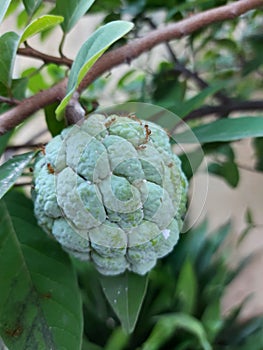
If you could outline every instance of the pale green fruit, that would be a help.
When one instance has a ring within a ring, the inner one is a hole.
[[[187,180],[181,169],[180,160],[172,151],[168,136],[162,128],[152,123],[115,115],[107,116],[95,114],[86,119],[81,126],[76,125],[69,127],[49,142],[44,153],[40,154],[34,169],[35,187],[34,192],[35,214],[40,225],[58,241],[66,251],[83,260],[91,260],[99,272],[106,275],[113,275],[121,273],[127,269],[139,274],[145,274],[155,266],[157,259],[171,252],[178,239],[186,202]]]

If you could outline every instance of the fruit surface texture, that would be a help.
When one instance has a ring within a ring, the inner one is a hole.
[[[53,138],[47,145],[44,152],[40,152],[34,168],[34,208],[39,225],[56,239],[66,251],[83,260],[91,260],[99,272],[105,275],[118,275],[127,269],[141,275],[145,274],[154,267],[158,259],[168,254],[178,241],[183,216],[185,212],[187,191],[187,180],[181,169],[180,159],[174,154],[166,131],[156,124],[130,116],[92,114],[80,125],[71,126],[63,130],[61,134]]]

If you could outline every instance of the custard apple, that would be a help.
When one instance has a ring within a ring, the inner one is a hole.
[[[68,127],[50,141],[43,152],[39,154],[34,170],[34,209],[39,225],[56,239],[66,251],[83,260],[91,260],[99,272],[105,275],[114,275],[122,273],[127,269],[141,275],[145,274],[155,266],[157,259],[166,255],[172,250],[178,239],[186,204],[187,180],[181,169],[180,160],[172,151],[166,131],[154,123],[143,121],[131,116],[92,114],[82,124]]]

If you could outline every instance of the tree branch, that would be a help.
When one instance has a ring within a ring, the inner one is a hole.
[[[204,106],[189,113],[184,119],[184,121],[192,120],[195,119],[202,118],[209,115],[216,115],[220,117],[223,117],[227,115],[232,112],[237,112],[237,111],[241,112],[252,111],[262,111],[263,109],[263,100],[240,101],[238,100],[230,100],[228,104],[224,104],[216,106]]]
[[[20,103],[20,101],[15,99],[2,96],[0,96],[0,103],[5,103],[11,105],[19,105]]]
[[[114,67],[124,63],[128,63],[133,59],[150,50],[154,47],[159,44],[173,39],[177,39],[188,35],[213,23],[233,19],[253,9],[263,6],[263,0],[239,0],[224,6],[219,7],[197,14],[164,28],[154,30],[142,38],[133,41],[117,49],[111,51],[102,56],[94,65],[90,70],[80,85],[78,91],[80,92],[93,82],[97,78]],[[22,101],[20,105],[6,112],[0,116],[0,135],[6,132],[16,126],[29,116],[38,110],[64,97],[66,89],[66,79],[56,85],[29,98]]]
[[[28,46],[24,48],[19,48],[17,52],[19,55],[42,60],[45,63],[54,63],[58,65],[64,65],[70,67],[72,67],[71,66],[73,62],[72,60],[65,57],[57,57],[49,55],[46,54],[34,49],[34,48]]]
[[[169,42],[164,42],[165,45],[173,63],[174,63],[174,71],[176,72],[180,72],[185,78],[189,78],[195,82],[198,86],[199,88],[204,89],[209,87],[209,84],[199,76],[197,72],[189,70],[186,66],[179,61],[174,52]],[[219,102],[223,103],[227,103],[229,100],[229,98],[221,92],[217,92],[213,95],[218,99]],[[148,22],[152,29],[157,29],[157,27],[150,17],[146,17],[148,18],[145,18]]]

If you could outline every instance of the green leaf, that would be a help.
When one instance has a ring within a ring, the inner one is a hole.
[[[63,30],[65,33],[69,32],[72,28],[78,21],[88,10],[91,7],[95,0],[71,0],[66,3],[65,4],[65,0],[57,0],[56,3],[55,13],[64,17],[64,21],[61,26]]]
[[[29,24],[25,29],[20,39],[19,45],[20,44],[25,41],[29,38],[41,32],[51,28],[64,21],[62,16],[46,15],[42,15],[44,16],[39,17]]]
[[[147,276],[140,276],[136,274],[129,272],[124,272],[126,273],[116,276],[100,276],[100,279],[104,293],[111,306],[120,320],[123,328],[127,333],[131,333],[134,329],[137,321],[144,297],[146,292],[148,279]]]
[[[174,333],[178,328],[183,329],[188,332],[196,336],[203,350],[213,350],[207,339],[206,333],[202,325],[198,320],[193,317],[186,314],[180,313],[175,313],[160,317],[155,326],[152,332],[142,347],[142,350],[157,350],[167,341],[171,338]]]
[[[60,121],[57,120],[55,112],[57,107],[59,103],[57,102],[54,103],[49,105],[45,107],[44,112],[45,110],[45,117],[48,128],[50,132],[53,137],[61,133],[61,132],[66,126],[65,118]]]
[[[64,350],[81,349],[82,335],[82,319],[81,300],[76,276],[68,256],[61,248],[58,243],[51,239],[38,227],[33,214],[32,202],[19,192],[13,191],[6,196],[0,203],[0,291],[0,334],[9,349],[16,350],[41,350],[45,349]]]
[[[13,185],[20,176],[25,168],[30,162],[34,156],[36,152],[29,152],[24,154],[16,156],[12,158],[0,166],[0,200],[5,194]]]
[[[1,156],[5,150],[5,149],[10,138],[12,134],[11,130],[10,132],[7,133],[0,137],[0,158]]]
[[[199,251],[198,254],[195,267],[199,274],[203,273],[205,270],[211,266],[211,262],[213,258],[214,255],[222,245],[224,241],[230,232],[231,228],[231,223],[229,220],[228,222],[220,227],[208,237],[210,238],[206,240]]]
[[[22,77],[26,78],[28,82],[27,87],[33,94],[35,94],[40,91],[48,88],[50,86],[49,85],[46,81],[43,75],[43,72],[39,71],[39,69],[32,67],[27,69],[22,73]]]
[[[257,170],[262,171],[263,171],[263,137],[261,137],[253,140],[253,145],[255,152],[256,160],[256,164],[255,166]]]
[[[0,50],[1,54],[0,59],[0,82],[1,82],[7,87],[11,88],[12,78],[13,69],[16,56],[16,53],[19,41],[19,35],[13,32],[8,32],[6,33],[0,37]]]
[[[238,186],[239,180],[239,171],[237,166],[234,162],[228,161],[229,162],[224,162],[220,164],[216,163],[210,163],[208,167],[208,171],[213,174],[223,178],[230,186],[234,188]]]
[[[182,169],[187,177],[189,181],[198,169],[202,162],[204,158],[204,154],[202,149],[200,148],[198,148],[191,152],[185,153],[179,156],[182,162]]]
[[[101,27],[93,33],[89,39],[84,43],[78,53],[76,58],[74,62],[70,73],[69,78],[67,89],[67,94],[61,102],[59,106],[56,110],[57,118],[61,120],[61,116],[64,110],[75,90],[87,73],[92,66],[105,51],[116,41],[126,34],[133,28],[133,24],[131,22],[123,21],[115,21],[105,25]]]
[[[38,8],[42,2],[42,0],[23,0],[23,3],[25,7],[26,11],[30,17],[31,16],[34,14],[34,13]]]
[[[85,339],[84,338],[81,350],[103,350],[103,348],[95,344],[90,342]]]
[[[128,342],[129,338],[129,336],[125,333],[123,331],[121,327],[117,327],[119,328],[114,329],[107,343],[104,347],[104,350],[112,350],[112,349],[116,350],[120,350],[124,349]]]
[[[175,295],[179,299],[180,307],[181,311],[188,314],[192,314],[194,310],[196,304],[197,290],[197,282],[194,270],[193,265],[188,257],[185,262],[181,269],[177,282]]]
[[[223,324],[222,318],[221,315],[220,301],[219,299],[215,299],[213,303],[208,305],[206,308],[202,317],[202,323],[207,332],[209,341],[213,341],[221,329]]]
[[[246,138],[255,137],[263,137],[263,117],[241,117],[239,118],[229,119],[231,118],[217,120],[208,124],[202,125],[192,129],[191,131],[186,131],[182,133],[175,135],[176,142],[181,143],[196,143],[192,136],[192,131],[195,135],[200,143],[221,142],[228,141],[233,141]]]
[[[12,0],[0,0],[0,23],[1,23],[5,15],[11,1]]]
[[[198,108],[203,104],[207,97],[213,95],[217,92],[223,88],[224,84],[222,83],[218,83],[217,85],[213,85],[206,88],[196,95],[188,100],[187,100],[181,104],[176,104],[176,106],[171,108],[172,111],[177,114],[182,118],[183,118],[189,114],[193,110]]]

